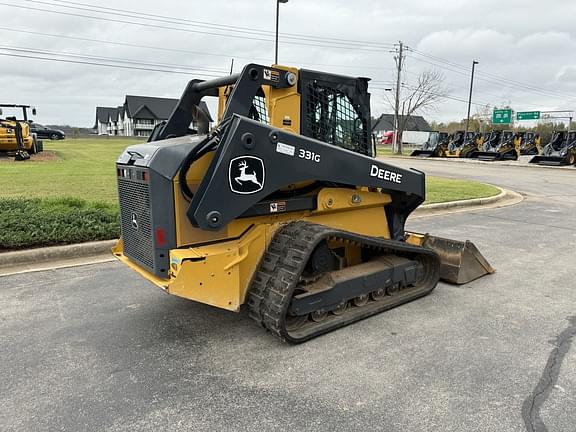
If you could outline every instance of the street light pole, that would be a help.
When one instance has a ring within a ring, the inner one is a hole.
[[[275,64],[278,64],[278,55],[279,25],[279,7],[280,3],[286,3],[289,1],[287,0],[277,0],[276,2],[277,6],[276,11],[276,24],[275,45]]]
[[[479,62],[474,60],[472,63],[472,70],[471,75],[470,88],[468,104],[467,115],[465,133],[464,138],[466,140],[469,127],[470,110],[471,106],[471,102],[473,87],[474,73],[475,69],[475,65],[479,63]]]

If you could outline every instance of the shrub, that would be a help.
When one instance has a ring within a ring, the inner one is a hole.
[[[0,198],[0,251],[6,250],[103,240],[116,238],[120,235],[119,212],[116,205],[88,201],[76,198],[52,198],[44,199],[34,198],[30,199],[20,198]]]

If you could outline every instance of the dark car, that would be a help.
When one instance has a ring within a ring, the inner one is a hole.
[[[30,130],[32,133],[36,133],[37,137],[42,139],[46,139],[57,140],[65,139],[65,133],[62,131],[49,128],[37,123],[30,123]]]

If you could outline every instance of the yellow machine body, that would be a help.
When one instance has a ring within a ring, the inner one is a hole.
[[[210,239],[203,230],[192,228],[184,218],[177,218],[176,224],[179,241],[182,245],[190,245],[196,231],[198,236],[195,242],[200,244],[170,250],[170,268],[167,279],[158,278],[132,262],[122,255],[122,242],[120,241],[113,250],[114,254],[126,264],[169,293],[182,297],[236,312],[244,302],[247,289],[254,272],[272,237],[278,228],[284,224],[294,220],[304,220],[369,236],[389,238],[388,226],[383,215],[383,207],[391,201],[388,195],[360,189],[355,191],[333,188],[325,188],[318,195],[318,209],[312,212],[290,213],[239,219],[228,225],[224,231],[215,233]],[[185,215],[185,202],[179,200],[179,213]],[[203,245],[204,242],[220,240],[216,243]]]
[[[33,146],[33,137],[30,132],[30,125],[26,122],[10,120],[0,120],[0,151],[6,152],[9,151],[15,151],[19,149],[16,134],[17,122],[20,126],[22,131],[22,140],[23,150],[30,150]]]
[[[244,302],[249,284],[259,262],[276,230],[282,225],[295,220],[304,220],[369,236],[389,238],[390,234],[383,207],[391,201],[389,195],[363,188],[352,191],[348,189],[324,188],[318,195],[317,210],[298,213],[280,213],[276,215],[237,219],[220,231],[205,231],[192,226],[186,216],[188,204],[179,191],[177,176],[173,188],[176,206],[175,211],[176,232],[178,248],[170,250],[170,267],[167,278],[159,278],[131,261],[122,254],[122,240],[115,247],[112,252],[127,265],[161,288],[171,294],[237,312]],[[300,133],[300,95],[295,87],[284,89],[263,86],[267,108],[271,125],[296,134]],[[192,166],[187,175],[187,181],[192,190],[196,189],[203,178],[212,159],[212,153],[209,153]],[[218,116],[220,121],[232,86],[219,88]],[[297,74],[299,69],[278,66],[273,66]],[[295,184],[288,188],[299,188],[302,184]]]

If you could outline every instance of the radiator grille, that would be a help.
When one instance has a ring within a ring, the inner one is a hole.
[[[126,178],[118,178],[118,186],[121,217],[121,224],[124,254],[129,257],[148,267],[153,271],[154,263],[154,255],[151,216],[151,210],[148,184],[134,179]]]

